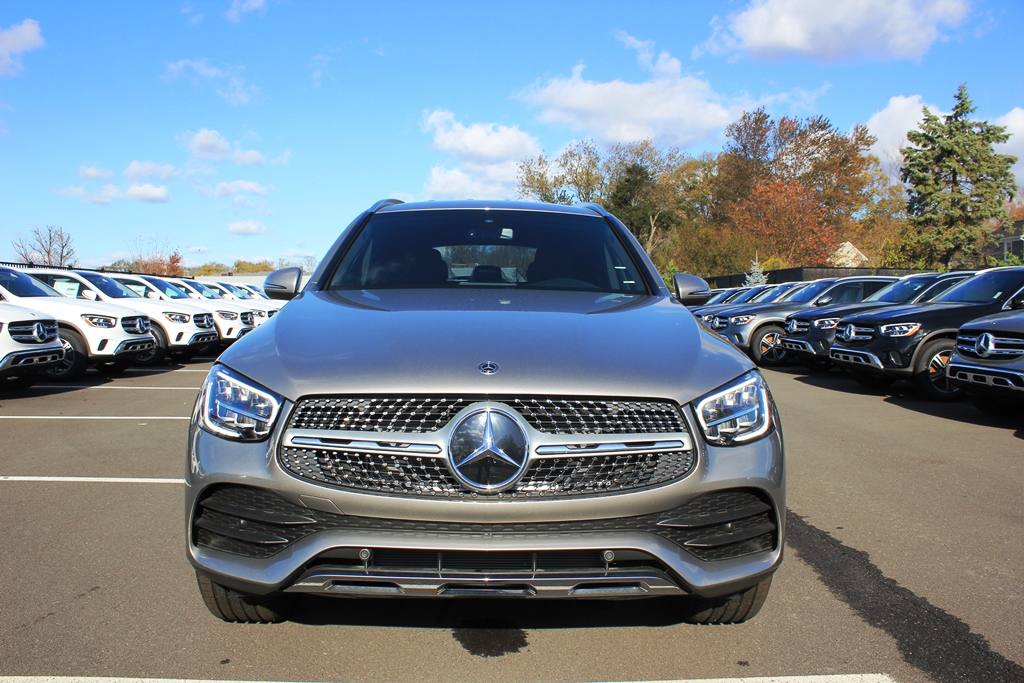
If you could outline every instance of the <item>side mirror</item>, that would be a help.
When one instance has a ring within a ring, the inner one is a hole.
[[[1016,297],[1011,301],[1010,308],[1014,310],[1024,310],[1024,292]]]
[[[302,274],[302,269],[298,267],[289,267],[274,271],[267,276],[263,285],[263,289],[271,299],[284,300],[290,300],[297,296],[300,289]]]
[[[833,301],[833,296],[825,296],[815,301],[814,304],[816,306],[823,306],[827,305]]]
[[[701,305],[707,302],[711,295],[710,287],[706,281],[696,276],[682,273],[676,273],[673,277],[673,283],[675,292],[675,296],[684,306],[692,306]]]
[[[148,290],[146,294],[146,298],[157,300],[155,299],[159,299],[159,294],[151,290]]]
[[[81,294],[84,299],[93,301],[97,300],[97,296],[96,292],[90,289],[84,289]]]

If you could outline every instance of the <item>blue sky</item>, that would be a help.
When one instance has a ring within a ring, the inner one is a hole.
[[[378,199],[515,198],[515,162],[542,153],[553,157],[572,141],[590,137],[604,147],[645,138],[695,154],[721,149],[725,125],[760,105],[774,116],[826,116],[842,131],[864,122],[879,139],[875,152],[890,162],[925,105],[940,113],[950,110],[959,83],[966,83],[980,118],[1006,125],[1014,135],[1003,150],[1023,159],[1014,169],[1024,184],[1024,78],[1020,73],[1024,4],[1015,0],[787,0],[576,2],[367,2],[304,0],[182,0],[69,2],[4,0],[0,5],[0,259],[14,258],[11,240],[52,224],[69,231],[83,265],[98,266],[151,248],[180,249],[188,264],[321,256],[353,217]]]

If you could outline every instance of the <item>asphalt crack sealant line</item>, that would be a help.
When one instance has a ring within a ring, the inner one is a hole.
[[[993,651],[985,638],[971,631],[969,625],[888,578],[871,561],[868,553],[848,547],[828,533],[811,525],[801,516],[787,510],[786,543],[801,559],[815,570],[823,584],[867,623],[884,631],[893,639],[903,659],[909,664],[927,674],[937,683],[1007,683],[1024,682],[1024,667]]]

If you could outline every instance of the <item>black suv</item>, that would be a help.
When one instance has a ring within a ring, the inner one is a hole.
[[[931,300],[951,287],[974,274],[974,271],[958,271],[947,273],[926,273],[906,276],[876,292],[860,303],[831,305],[826,307],[800,311],[786,317],[786,335],[782,340],[782,346],[806,367],[813,370],[824,370],[833,366],[828,354],[836,335],[836,328],[840,319],[858,313],[899,304],[923,303]]]
[[[929,303],[890,307],[858,314],[841,319],[837,326],[836,340],[830,351],[830,358],[865,386],[884,387],[899,379],[910,379],[919,392],[933,400],[953,400],[961,397],[964,389],[948,381],[945,369],[955,345],[958,327],[969,321],[1002,311],[1024,308],[1024,267],[1004,267],[985,270],[949,289]]]
[[[984,317],[967,323],[960,328],[957,338],[957,345],[947,368],[947,374],[951,382],[964,388],[971,402],[982,411],[999,415],[1024,415],[1024,310],[1016,310]]]

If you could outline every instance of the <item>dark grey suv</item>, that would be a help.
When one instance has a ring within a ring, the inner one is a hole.
[[[289,595],[568,598],[655,597],[677,600],[680,620],[720,623],[744,621],[759,611],[782,557],[785,505],[783,442],[779,419],[766,383],[748,359],[697,322],[685,306],[707,299],[706,282],[676,275],[674,297],[628,230],[601,207],[499,202],[402,203],[388,199],[353,220],[300,291],[298,268],[279,271],[266,278],[266,292],[292,302],[221,355],[197,399],[189,434],[185,506],[188,554],[208,609],[227,621],[281,620]]]

